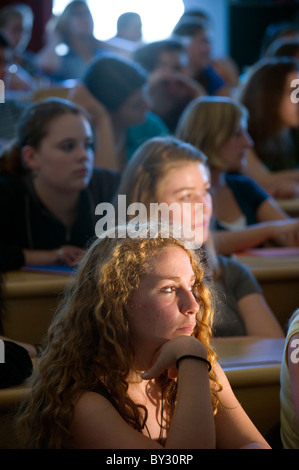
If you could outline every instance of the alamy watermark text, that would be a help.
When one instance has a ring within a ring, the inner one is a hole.
[[[159,220],[163,221],[164,236],[172,236],[175,238],[183,239],[187,248],[197,248],[203,244],[203,203],[179,203],[175,202],[171,204],[163,203],[150,203],[148,209],[143,203],[137,202],[131,204],[127,207],[125,195],[118,195],[117,207],[110,203],[102,203],[98,204],[95,210],[96,215],[102,216],[96,224],[95,229],[96,236],[99,238],[107,237],[112,238],[118,237],[119,238],[154,238],[156,234],[156,222]],[[126,230],[119,230],[119,227],[126,227]],[[148,220],[148,225],[144,224]]]

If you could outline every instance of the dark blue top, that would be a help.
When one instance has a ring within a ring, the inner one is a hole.
[[[215,94],[220,88],[224,86],[225,82],[224,81],[211,66],[209,66],[205,68],[204,74],[206,77],[208,85],[207,88],[207,92],[210,96],[211,95]]]
[[[233,193],[240,207],[242,212],[246,218],[246,224],[251,225],[257,223],[256,213],[259,207],[269,196],[262,188],[251,179],[245,176],[238,174],[226,174],[225,177],[226,182]],[[216,229],[222,229],[226,230],[227,229],[216,221]]]
[[[225,83],[223,79],[218,74],[214,69],[212,66],[208,66],[200,72],[195,78],[205,89],[206,90],[208,95],[213,95],[217,93],[219,89],[223,87]]]

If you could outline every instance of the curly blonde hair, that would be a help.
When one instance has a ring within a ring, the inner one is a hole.
[[[171,246],[181,247],[188,255],[196,278],[195,289],[200,308],[197,317],[197,325],[193,333],[207,348],[209,361],[214,364],[217,358],[210,344],[213,315],[210,299],[210,292],[201,263],[193,252],[185,248],[183,241],[170,236],[164,237],[160,230],[152,238],[132,238],[118,234],[117,238],[104,237],[96,240],[90,247],[80,265],[53,321],[48,331],[44,352],[37,365],[31,384],[30,390],[21,407],[18,425],[19,438],[22,448],[61,448],[66,447],[71,436],[70,430],[73,418],[75,404],[84,391],[98,391],[101,383],[113,399],[115,407],[126,422],[137,430],[142,431],[146,418],[145,408],[133,402],[127,394],[129,373],[133,370],[134,350],[130,333],[130,326],[126,307],[131,295],[139,285],[140,276],[148,271],[152,256],[164,247]],[[167,379],[164,389],[164,397],[173,409],[175,405],[176,393],[176,381]],[[210,372],[212,400],[216,414],[220,385],[213,370]]]

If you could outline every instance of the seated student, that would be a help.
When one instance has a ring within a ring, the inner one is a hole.
[[[299,74],[299,63],[294,57],[274,57],[263,59],[255,64],[251,69],[245,82],[240,91],[239,99],[249,112],[248,125],[248,130],[254,142],[254,146],[250,149],[247,158],[246,174],[255,180],[274,197],[299,197],[299,161],[298,144],[293,134],[298,132],[299,121],[298,106],[298,86],[292,86],[293,80],[298,80]]]
[[[205,153],[208,158],[208,163],[211,173],[211,193],[213,201],[215,225],[213,230],[217,251],[222,254],[227,255],[257,246],[269,241],[285,246],[299,246],[299,220],[290,218],[280,208],[273,198],[269,195],[251,179],[241,174],[246,164],[248,151],[252,145],[252,141],[247,132],[247,111],[239,102],[228,97],[203,97],[194,100],[185,110],[179,122],[176,134],[179,138],[194,145]]]
[[[258,336],[283,337],[283,331],[272,313],[263,296],[262,291],[255,278],[245,266],[232,259],[216,254],[209,228],[212,211],[212,201],[209,193],[210,187],[209,171],[206,165],[206,156],[196,148],[172,137],[150,139],[137,150],[123,173],[117,196],[125,195],[127,207],[136,202],[142,203],[146,207],[148,217],[151,216],[152,202],[162,206],[165,202],[170,209],[175,202],[181,211],[174,213],[175,222],[191,226],[194,234],[194,240],[195,246],[203,244],[208,271],[213,283],[213,296],[215,304],[215,315],[212,329],[214,337],[251,335]],[[203,203],[203,225],[196,208],[196,203]]]
[[[141,18],[139,14],[135,12],[125,12],[118,17],[117,24],[117,37],[123,39],[137,43],[141,42],[142,36],[142,23]]]
[[[144,225],[143,235],[135,237],[130,230],[116,228],[116,237],[108,232],[92,244],[83,260],[61,307],[48,332],[45,351],[39,361],[38,370],[33,379],[30,392],[23,403],[17,428],[23,448],[109,449],[218,448],[270,448],[250,420],[235,397],[210,345],[212,316],[209,290],[202,265],[192,250],[186,248],[183,241],[163,232],[163,228]]]
[[[86,2],[82,0],[73,0],[67,4],[61,15],[57,18],[51,18],[46,28],[47,36],[47,41],[44,47],[36,54],[35,63],[39,70],[56,82],[60,82],[69,79],[75,79],[79,78],[83,70],[91,60],[92,60],[103,50],[108,50],[108,46],[102,41],[96,39],[93,32],[94,26],[93,18],[89,8]]]
[[[18,134],[12,145],[6,148],[0,160],[0,215],[1,221],[0,244],[0,270],[5,271],[19,268],[24,265],[53,265],[61,263],[72,266],[77,262],[90,239],[94,236],[95,217],[94,212],[97,204],[111,199],[119,184],[119,175],[106,169],[93,169],[93,138],[91,126],[83,110],[69,101],[60,99],[49,99],[34,104],[26,110],[19,123]]]
[[[142,43],[142,22],[141,18],[139,14],[135,12],[125,12],[118,17],[116,27],[117,27],[117,31],[115,36],[105,41],[108,45],[113,47],[117,52],[127,58],[132,58],[132,56],[137,47],[139,47]]]
[[[293,57],[297,59],[298,61],[299,57],[299,37],[295,39],[287,39],[289,38],[282,39],[278,39],[273,42],[269,48],[267,53],[267,57]]]
[[[283,448],[288,449],[299,449],[299,396],[298,392],[299,388],[299,318],[299,310],[296,310],[289,320],[289,324],[281,366],[280,379],[281,384],[280,397],[281,408],[280,417],[280,432]]]
[[[95,131],[96,140],[95,155],[95,166],[102,166],[117,170],[122,170],[138,146],[150,137],[169,134],[169,130],[159,117],[149,111],[145,88],[147,80],[146,72],[138,64],[112,54],[106,54],[89,65],[83,75],[82,80],[83,86],[77,86],[69,98],[78,103],[88,111],[92,119]]]
[[[32,9],[24,3],[18,3],[20,4],[7,5],[0,9],[0,34],[7,40],[11,52],[10,57],[11,65],[14,64],[14,72],[9,74],[9,88],[17,90],[33,90],[35,83],[34,78],[37,72],[37,71],[34,65],[34,53],[27,50],[27,47],[31,38],[33,22],[34,20]]]
[[[180,41],[173,39],[166,39],[149,43],[137,49],[134,54],[133,58],[138,63],[149,73],[148,82],[148,95],[150,99],[150,109],[163,120],[171,132],[174,132],[179,118],[184,108],[191,100],[198,96],[206,94],[204,89],[200,86],[198,82],[189,77],[187,70],[187,58],[184,45]]]
[[[227,89],[232,90],[239,86],[239,81],[240,71],[235,61],[229,56],[218,56],[216,57],[211,55],[210,60],[210,65],[215,72],[220,76],[226,85]],[[195,7],[196,8],[188,8],[183,14],[179,22],[185,21],[187,22],[196,19],[204,23],[207,31],[213,31],[213,22],[208,14],[204,11]],[[204,41],[202,44],[204,45]]]
[[[231,89],[214,69],[211,63],[211,47],[208,33],[209,27],[206,21],[200,18],[189,16],[187,14],[183,14],[173,31],[173,36],[176,37],[183,38],[186,45],[186,50],[188,57],[188,68],[191,77],[199,82],[204,88],[208,95],[224,95],[226,96],[231,94]]]
[[[6,97],[7,73],[7,68],[9,61],[9,57],[10,49],[8,43],[0,33],[0,80],[2,80],[4,84],[4,88],[1,87],[0,106],[1,111],[0,116],[0,151],[9,141],[15,137],[16,133],[16,128],[18,120],[24,110],[28,105],[24,102],[18,102],[15,100],[9,99]]]
[[[265,31],[262,39],[261,48],[261,55],[260,53],[261,58],[268,56],[269,50],[272,45],[276,40],[287,39],[299,39],[299,29],[296,23],[288,21],[282,21],[280,22],[272,23],[268,25]]]

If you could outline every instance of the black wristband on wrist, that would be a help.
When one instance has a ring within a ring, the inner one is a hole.
[[[209,373],[210,372],[212,367],[210,362],[206,359],[202,357],[193,355],[183,355],[177,359],[176,364],[177,369],[179,369],[179,364],[181,360],[190,358],[195,359],[196,359],[203,362],[207,364],[208,368]]]

